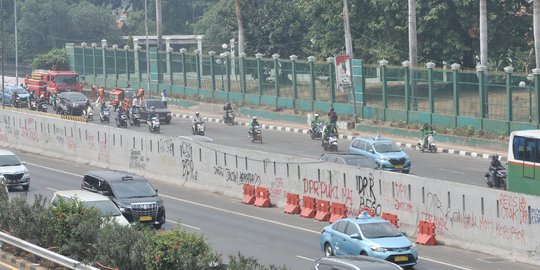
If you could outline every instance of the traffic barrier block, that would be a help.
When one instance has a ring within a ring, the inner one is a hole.
[[[397,216],[397,215],[392,214],[384,212],[381,214],[381,218],[386,220],[392,224],[397,228],[399,228],[398,222],[399,220]]]
[[[306,196],[303,196],[302,201],[302,209],[300,215],[302,217],[309,218],[313,218],[315,217],[317,212],[316,207],[316,201],[314,198]]]
[[[316,205],[317,207],[317,212],[315,218],[315,220],[321,221],[325,221],[325,222],[329,221],[330,217],[330,205],[329,201],[319,200],[318,200]]]
[[[332,202],[330,210],[331,210],[331,215],[329,221],[331,223],[333,223],[338,220],[347,217],[347,209],[345,204],[341,203]]]
[[[255,201],[255,187],[249,184],[244,184],[243,187],[243,196],[242,203],[247,204],[253,205]]]
[[[258,207],[271,207],[270,197],[270,193],[268,188],[261,187],[257,187],[256,190],[256,199],[254,205]]]
[[[74,121],[83,122],[87,122],[87,119],[84,117],[75,116],[67,115],[61,115],[61,119],[69,120]]]
[[[373,217],[377,215],[376,214],[374,210],[370,208],[361,208],[359,211],[359,213],[364,213],[362,212],[367,211],[369,215]]]
[[[424,221],[420,220],[418,226],[418,233],[416,242],[417,244],[428,245],[436,245],[437,243],[435,236],[435,224],[432,222]]]
[[[284,211],[285,213],[292,214],[300,214],[301,211],[300,206],[300,199],[298,194],[287,193],[286,196],[286,205]]]

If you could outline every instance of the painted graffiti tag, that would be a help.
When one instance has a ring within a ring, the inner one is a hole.
[[[376,215],[380,215],[382,212],[382,207],[380,203],[377,198],[373,189],[375,185],[375,180],[372,174],[370,173],[366,176],[356,176],[356,189],[360,197],[359,208],[366,208],[370,209],[374,211]]]
[[[186,181],[189,180],[195,180],[196,182],[198,175],[198,171],[195,170],[194,165],[192,153],[192,146],[191,144],[186,142],[182,142],[180,149],[182,157],[181,165],[182,167],[182,175]]]
[[[172,139],[168,138],[170,139],[160,139],[158,143],[159,147],[158,151],[161,153],[173,153],[173,144]]]
[[[540,209],[531,208],[531,214],[530,212],[531,218],[531,224],[540,224]]]
[[[261,183],[261,179],[259,175],[255,173],[235,171],[230,169],[219,166],[214,166],[214,175],[220,176],[224,178],[226,182],[233,182],[239,185],[250,184],[258,187]]]
[[[322,199],[332,201],[336,201],[344,204],[351,208],[353,204],[353,193],[352,189],[335,185],[323,180],[315,180],[303,178],[303,182],[304,190],[304,194],[307,194],[313,197],[318,199]]]
[[[107,145],[108,146],[106,142],[99,142],[99,147],[98,160],[105,163],[109,163],[110,161],[110,156]],[[72,139],[68,137],[68,141],[72,141]]]
[[[514,196],[510,195],[500,194],[499,199],[500,209],[502,218],[509,219],[520,222],[520,224],[524,224],[528,223],[528,218],[527,203],[525,197]]]
[[[141,151],[137,150],[130,150],[130,155],[129,168],[132,169],[136,169],[145,170],[146,168],[146,160],[142,155]]]

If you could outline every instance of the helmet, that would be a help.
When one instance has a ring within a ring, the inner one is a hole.
[[[319,114],[314,114],[314,117],[317,118],[319,117]]]
[[[424,127],[428,127],[429,125],[430,124],[426,123],[425,122]]]
[[[498,154],[494,154],[492,157],[493,160],[498,160],[499,159],[499,155]]]
[[[226,104],[229,106],[232,104],[229,102]]]
[[[40,98],[44,98],[45,97],[43,93],[42,95],[41,93]]]
[[[334,107],[330,107],[330,111],[334,111]]]
[[[255,116],[252,117],[253,120],[257,120],[257,117]]]
[[[199,116],[199,112],[196,112],[195,115],[198,116]]]

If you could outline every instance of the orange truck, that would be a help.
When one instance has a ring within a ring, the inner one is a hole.
[[[25,80],[25,84],[29,92],[34,92],[37,98],[43,94],[45,97],[49,97],[54,94],[69,91],[75,91],[82,92],[82,82],[80,81],[78,73],[73,71],[60,71],[40,70],[36,70],[32,72],[31,76],[26,76]]]

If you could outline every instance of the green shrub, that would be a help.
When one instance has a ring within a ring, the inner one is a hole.
[[[44,69],[53,70],[51,69],[60,70],[69,70],[68,65],[67,54],[64,49],[56,48],[52,48],[48,53],[38,55],[32,62],[32,67],[35,69]]]
[[[143,228],[139,226],[131,227],[122,226],[115,223],[105,225],[99,232],[95,243],[96,255],[93,261],[105,266],[113,268],[135,270],[145,270],[144,262],[145,258],[141,255],[145,253],[146,245],[153,233],[146,228]]]
[[[243,256],[239,252],[237,256],[229,256],[229,263],[227,267],[227,270],[286,270],[288,269],[284,266],[279,267],[274,265],[266,266],[260,264],[256,258]]]

